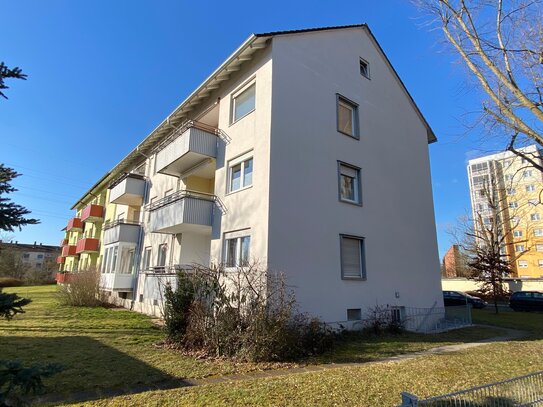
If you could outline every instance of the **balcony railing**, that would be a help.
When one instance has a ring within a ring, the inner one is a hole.
[[[118,242],[137,243],[141,226],[138,221],[120,219],[116,221],[112,222],[107,222],[104,226],[104,234],[103,241],[104,245],[107,245]]]
[[[125,205],[140,206],[142,205],[146,184],[145,178],[141,175],[132,173],[128,173],[115,180],[108,188],[110,189],[110,197],[109,199],[110,203]]]
[[[82,231],[83,229],[83,223],[81,219],[76,217],[73,218],[68,221],[68,223],[66,229],[66,231]]]
[[[93,238],[85,238],[81,239],[77,242],[76,251],[77,254],[86,253],[97,253],[99,250],[99,239]]]
[[[212,225],[213,209],[215,202],[218,202],[218,198],[210,194],[192,191],[181,190],[153,203],[146,208],[150,213],[150,219],[149,223],[151,232],[164,233],[180,233],[186,231],[210,231]]]
[[[68,239],[61,239],[60,243],[60,247],[66,246],[68,243]]]
[[[64,264],[65,262],[65,257],[59,256],[58,256],[56,260],[57,264]]]
[[[104,206],[100,205],[92,204],[88,204],[83,210],[81,216],[81,221],[88,222],[92,223],[102,221],[104,216]]]
[[[230,139],[223,131],[214,127],[195,121],[188,121],[179,127],[156,148],[157,153],[156,158],[156,166],[157,172],[178,177],[189,172],[194,175],[204,176],[211,179],[214,175],[216,165],[209,160],[217,157],[217,147],[219,138],[228,143]]]
[[[67,245],[62,247],[61,255],[62,257],[75,256],[77,255],[76,250],[76,245]]]
[[[133,274],[113,273],[102,273],[100,277],[100,285],[102,289],[110,291],[118,291],[125,292],[132,291]]]

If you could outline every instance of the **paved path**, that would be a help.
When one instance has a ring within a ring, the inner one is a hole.
[[[490,338],[479,341],[442,346],[417,352],[406,353],[365,362],[353,363],[333,363],[292,368],[245,373],[199,379],[176,379],[154,385],[142,385],[97,391],[90,391],[73,393],[69,395],[58,395],[52,394],[44,396],[38,400],[36,404],[51,403],[55,404],[71,402],[76,403],[112,397],[139,393],[156,390],[162,390],[193,386],[198,386],[229,382],[275,377],[328,370],[389,362],[409,360],[425,356],[455,352],[494,343],[520,339],[528,334],[522,331],[492,326],[477,325],[504,331],[504,335]]]

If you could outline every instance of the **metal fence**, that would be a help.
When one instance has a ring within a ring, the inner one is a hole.
[[[515,378],[482,386],[472,388],[461,391],[422,400],[412,394],[406,393],[402,393],[402,404],[398,407],[514,407],[532,407],[543,406],[543,371],[538,372]]]
[[[406,330],[415,332],[428,333],[436,333],[472,325],[471,305],[464,306],[456,306],[429,308],[418,308],[406,307],[400,309],[402,321]]]

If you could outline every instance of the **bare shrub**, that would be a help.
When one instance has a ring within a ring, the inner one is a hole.
[[[178,342],[185,350],[207,354],[211,356],[225,356],[248,361],[288,361],[323,352],[332,347],[334,334],[324,323],[317,319],[298,312],[294,294],[287,286],[283,274],[261,269],[256,262],[229,272],[219,267],[206,268],[198,265],[193,273],[180,276],[180,284],[166,296],[166,329],[169,339]],[[171,315],[172,308],[176,308],[177,318]]]
[[[394,313],[393,309],[388,306],[383,306],[377,305],[374,307],[370,307],[366,314],[366,318],[364,321],[364,331],[375,335],[394,334],[399,334],[405,331],[405,327],[401,319]]]
[[[67,283],[59,286],[58,294],[59,302],[63,305],[96,307],[104,304],[104,302],[99,288],[100,280],[100,272],[94,269],[90,269],[88,270],[72,273]]]
[[[24,284],[23,280],[15,278],[9,277],[0,277],[0,287],[16,287],[24,285]]]

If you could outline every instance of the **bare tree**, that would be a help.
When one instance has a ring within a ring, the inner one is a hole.
[[[506,138],[506,149],[524,158],[539,171],[543,171],[543,166],[533,155],[522,152],[518,148],[529,142],[534,142],[543,147],[543,6],[540,0],[448,0],[414,0],[422,9],[429,13],[431,20],[430,25],[441,27],[447,41],[458,54],[472,76],[478,83],[487,96],[482,105],[483,120],[490,130]]]
[[[514,273],[513,266],[519,258],[529,250],[527,237],[531,231],[531,225],[525,221],[526,216],[522,216],[526,208],[517,208],[512,206],[507,198],[507,194],[511,189],[510,183],[506,188],[500,173],[489,172],[484,175],[472,178],[477,180],[473,191],[474,209],[472,217],[463,219],[457,229],[456,238],[461,249],[468,257],[467,265],[470,271],[469,278],[479,282],[481,287],[478,291],[493,301],[496,314],[498,310],[498,300],[504,297],[508,292],[504,287],[504,279]],[[515,230],[518,236],[513,238]]]

